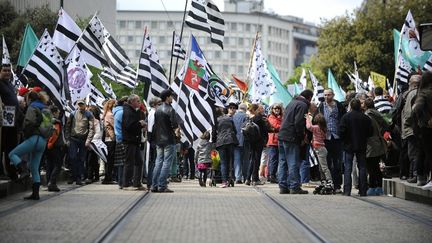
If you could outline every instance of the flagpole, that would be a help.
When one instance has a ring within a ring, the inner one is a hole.
[[[136,77],[135,78],[136,84],[138,83],[138,74],[140,61],[141,57],[141,53],[143,52],[145,39],[147,32],[147,26],[145,26],[144,31],[143,39],[141,47],[140,57],[139,57],[137,69],[136,73]],[[134,92],[137,85],[136,85],[135,85],[132,91],[133,92]]]
[[[257,31],[256,36],[253,43],[251,52],[250,56],[248,72],[247,74],[246,81],[248,89],[249,90],[250,77],[250,73],[252,65],[254,53],[255,52],[257,39],[258,39],[259,31]],[[248,96],[248,93],[246,92],[243,98],[243,102]]]
[[[180,35],[180,44],[182,40],[182,38],[184,28],[185,18],[186,12],[188,1],[189,0],[186,0],[184,12],[182,24]],[[174,71],[174,75],[176,75],[177,71],[178,61],[179,57],[177,56],[176,58],[176,62]],[[171,54],[172,56],[172,53]]]
[[[169,80],[169,85],[171,82],[171,74],[172,70],[173,54],[174,43],[175,35],[175,31],[173,31],[172,44],[171,52],[170,65],[169,78],[168,82]]]

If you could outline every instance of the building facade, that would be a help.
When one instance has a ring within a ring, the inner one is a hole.
[[[63,3],[63,8],[73,19],[93,17],[97,10],[99,18],[103,21],[104,25],[113,36],[116,36],[116,16],[117,12],[116,10],[117,0],[8,0],[14,7],[17,12],[21,13],[25,12],[26,9],[30,9],[44,6],[48,6],[49,9],[54,12],[58,12]]]
[[[266,58],[271,62],[278,72],[283,82],[293,73],[294,68],[304,62],[312,55],[316,53],[316,42],[318,38],[318,28],[313,25],[303,23],[302,19],[291,17],[284,17],[258,12],[247,13],[243,12],[222,12],[225,23],[224,49],[210,42],[209,33],[192,29],[184,25],[182,43],[187,52],[190,44],[189,38],[191,34],[195,36],[206,57],[216,73],[220,75],[230,77],[232,73],[243,79],[247,76],[254,40],[258,31],[262,39],[262,50]],[[172,32],[180,33],[182,25],[183,11],[140,11],[118,10],[117,15],[117,38],[120,44],[125,49],[133,64],[138,63],[145,26],[147,28],[153,43],[157,48],[161,63],[168,73],[170,62],[170,55],[172,43]]]

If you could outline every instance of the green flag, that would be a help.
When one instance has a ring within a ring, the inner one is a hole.
[[[296,81],[294,84],[294,95],[300,95],[300,94],[302,91],[299,87]]]
[[[276,90],[275,91],[270,97],[262,101],[265,103],[269,105],[271,105],[277,103],[282,103],[285,108],[292,99],[292,97],[286,88],[282,84],[278,75],[275,69],[269,61],[268,60],[266,61],[268,70],[272,77],[272,79],[275,85]]]
[[[399,45],[400,35],[398,30],[394,29],[393,29],[394,45],[394,53],[395,67],[397,66],[398,58],[398,53]]]
[[[20,52],[17,64],[17,66],[25,67],[25,66],[33,53],[39,41],[36,35],[30,25],[31,24],[27,24],[25,30],[23,40],[21,46]]]
[[[343,92],[335,79],[333,74],[329,68],[328,70],[328,87],[332,89],[334,93],[334,99],[335,99],[340,102],[345,101],[345,96],[343,93]]]

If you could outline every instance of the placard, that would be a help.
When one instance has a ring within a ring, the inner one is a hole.
[[[5,106],[3,112],[3,126],[6,127],[14,127],[15,125],[15,111],[16,107],[14,106]]]

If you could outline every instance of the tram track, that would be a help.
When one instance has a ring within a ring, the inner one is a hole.
[[[140,209],[146,202],[150,194],[150,192],[146,191],[143,195],[139,197],[132,203],[112,222],[111,223],[93,242],[98,243],[104,243],[113,242],[113,241],[118,233],[123,229],[125,225],[127,225],[129,219],[134,216],[136,211]]]
[[[305,233],[305,236],[309,238],[312,242],[331,242],[326,239],[317,231],[307,223],[303,220],[291,210],[280,202],[274,197],[270,195],[261,188],[254,185],[253,189],[258,193],[264,197],[270,205],[282,212],[297,229]]]

